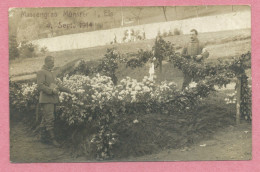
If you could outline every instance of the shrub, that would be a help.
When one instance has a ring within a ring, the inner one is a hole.
[[[37,54],[36,55],[37,49],[38,47],[35,45],[26,41],[22,41],[24,42],[21,42],[21,45],[19,49],[20,57],[23,58],[31,58],[36,56]]]
[[[174,35],[171,31],[171,29],[168,34],[168,36],[173,36]]]
[[[182,34],[181,30],[180,30],[176,28],[175,28],[173,32],[174,35],[181,35]]]
[[[157,37],[163,36],[162,35],[160,29],[157,33]]]
[[[95,148],[95,154],[97,159],[102,160],[112,158],[117,151],[115,146],[122,150],[125,142],[138,139],[130,149],[132,150],[145,143],[145,138],[141,137],[146,135],[147,128],[136,134],[134,127],[143,127],[143,124],[147,125],[145,115],[155,113],[159,115],[164,114],[168,115],[172,123],[167,124],[168,127],[172,126],[172,131],[177,132],[181,131],[180,133],[173,136],[171,140],[171,145],[183,145],[193,141],[197,137],[194,131],[201,131],[205,128],[215,124],[218,119],[218,124],[224,121],[222,118],[228,115],[225,109],[217,107],[218,114],[223,114],[217,117],[213,114],[205,111],[205,115],[195,114],[191,114],[205,99],[214,89],[214,85],[218,85],[220,80],[226,80],[221,76],[201,79],[198,83],[193,82],[183,91],[177,90],[175,82],[164,82],[157,84],[147,76],[140,82],[134,79],[127,77],[120,81],[118,85],[114,85],[111,77],[97,75],[92,77],[81,75],[66,76],[57,81],[62,85],[80,94],[77,95],[65,93],[59,95],[61,103],[58,110],[58,115],[75,134],[74,130],[79,132],[79,141],[81,146],[87,144]],[[19,107],[19,111],[26,111],[27,107],[37,102],[37,92],[35,84],[30,85],[24,84],[19,86],[10,83],[10,103],[11,107]],[[77,130],[87,128],[95,128],[91,135],[91,141],[88,141],[86,133]],[[110,50],[105,58],[114,57],[109,60],[120,58],[118,54]],[[155,141],[155,146],[149,145],[147,146],[156,147],[169,146],[169,143],[165,143],[160,141]],[[176,57],[175,62],[182,61],[178,66],[184,65],[185,60],[181,57]],[[123,138],[125,133],[131,134],[127,138]],[[79,145],[78,149],[83,149]],[[250,97],[250,88],[248,94]],[[90,122],[95,121],[95,124]]]
[[[120,83],[116,87],[113,83],[110,77],[97,75],[91,78],[87,76],[80,75],[66,76],[56,82],[79,93],[79,95],[64,93],[63,92],[59,94],[60,104],[58,114],[63,121],[65,121],[68,126],[81,126],[90,125],[90,121],[96,121],[97,125],[97,131],[93,134],[92,142],[96,147],[97,158],[102,160],[103,159],[111,158],[113,155],[113,145],[118,141],[116,127],[120,118],[124,114],[126,115],[157,112],[162,113],[172,113],[182,111],[187,111],[187,107],[192,108],[196,99],[199,94],[196,88],[191,88],[191,90],[183,93],[176,89],[176,85],[172,82],[164,82],[156,86],[154,82],[146,76],[141,83],[136,80],[128,77],[120,81]],[[19,107],[19,111],[24,112],[32,105],[36,106],[38,97],[36,84],[23,84],[16,90],[18,94],[14,92],[10,95],[10,101],[11,107]],[[15,86],[12,83],[11,86]]]
[[[48,51],[48,48],[45,46],[40,49],[40,54],[41,52],[44,56]]]
[[[82,60],[81,60],[77,62],[74,67],[73,70],[68,73],[70,76],[73,75],[77,74],[78,75],[83,75],[88,76],[92,74],[94,70],[92,69],[94,68],[90,67],[86,61]]]
[[[155,56],[159,64],[160,72],[162,72],[162,61],[164,60],[172,54],[176,53],[175,52],[174,46],[168,41],[167,43],[161,36],[157,36],[155,42],[154,46],[152,48],[154,52],[154,56]]]
[[[162,37],[167,37],[168,35],[168,33],[167,32],[163,32]]]
[[[153,57],[153,55],[151,51],[140,49],[141,50],[138,50],[137,54],[133,54],[130,56],[135,56],[135,58],[130,58],[126,63],[126,67],[129,67],[133,69],[139,67],[141,67],[145,65],[145,63],[147,63],[149,59]]]
[[[18,46],[17,42],[16,37],[15,35],[11,35],[9,38],[9,58],[11,59],[15,59],[19,57],[19,53]]]
[[[115,85],[117,84],[116,70],[118,69],[118,62],[120,59],[120,54],[113,48],[109,49],[107,49],[107,52],[101,62],[97,67],[95,73],[101,73],[103,75],[111,77],[112,80]]]
[[[165,114],[171,116],[173,129],[174,132],[182,131],[176,134],[176,139],[171,140],[175,144],[182,145],[193,139],[190,135],[195,131],[214,124],[216,119],[221,123],[222,114],[221,118],[215,118],[212,113],[204,112],[205,115],[195,114],[191,114],[211,92],[215,92],[214,85],[222,86],[231,82],[231,78],[244,73],[246,68],[250,68],[251,64],[245,63],[250,61],[251,53],[245,54],[238,58],[234,58],[231,62],[227,63],[208,64],[202,65],[187,59],[174,52],[174,48],[171,43],[165,41],[161,37],[157,38],[153,49],[157,58],[161,61],[169,55],[174,66],[194,77],[197,82],[192,82],[188,87],[183,90],[178,90],[175,83],[171,82],[164,82],[157,84],[150,78],[146,77],[140,82],[129,77],[122,80],[116,85],[115,82],[115,71],[118,67],[118,63],[123,59],[119,53],[113,49],[108,49],[103,60],[92,72],[97,75],[92,77],[83,75],[78,75],[66,76],[58,80],[59,84],[70,89],[79,94],[60,93],[59,96],[61,103],[58,110],[58,115],[73,131],[93,125],[95,130],[92,134],[90,144],[95,145],[96,157],[101,160],[113,157],[115,146],[119,146],[123,144],[122,138],[124,133],[132,133],[126,129],[132,126],[138,126],[138,123],[142,124],[147,121],[140,121],[136,118],[145,119],[144,115],[153,113],[158,114]],[[21,111],[25,111],[28,106],[37,102],[37,93],[35,84],[29,85],[19,85],[10,83],[10,103],[11,107],[17,107]],[[143,63],[147,61],[151,56],[152,51],[146,51],[140,50],[137,55],[139,55],[137,62]],[[138,147],[144,140],[141,136],[146,134],[133,133],[128,137],[136,141],[134,146]],[[248,96],[243,100],[245,105],[251,105],[251,89],[245,86],[243,90]],[[86,145],[87,136],[83,131],[80,135],[82,139],[79,142]],[[135,61],[130,61],[129,67],[138,67]],[[243,109],[247,114],[249,108]],[[123,129],[119,132],[118,125]],[[85,64],[83,63],[83,71],[85,71]],[[161,147],[162,142],[156,143]],[[243,83],[247,84],[247,77]],[[217,112],[221,112],[219,106]],[[210,125],[207,119],[211,119]],[[95,121],[95,125],[90,122]]]

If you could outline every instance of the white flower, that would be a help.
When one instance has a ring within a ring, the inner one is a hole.
[[[140,91],[141,89],[141,88],[138,84],[135,88],[136,91]]]
[[[131,91],[131,95],[134,95],[134,97],[137,93],[137,91]]]
[[[99,93],[97,96],[98,100],[99,99],[101,98],[101,94]]]
[[[194,88],[198,85],[197,84],[196,82],[192,82],[189,84],[189,88]]]
[[[126,83],[126,79],[124,79],[120,81],[121,83],[125,84]]]
[[[131,102],[135,102],[136,100],[136,96],[135,95],[130,97],[132,98]]]
[[[136,118],[133,122],[134,123],[138,123],[139,122]]]
[[[126,93],[123,89],[120,93],[119,91],[119,95],[124,95]]]
[[[90,96],[94,99],[96,99],[96,96],[94,95]]]
[[[80,89],[76,91],[79,93],[84,93],[85,91],[86,90]]]

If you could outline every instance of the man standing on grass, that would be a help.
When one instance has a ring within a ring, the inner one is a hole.
[[[59,101],[58,95],[59,91],[61,91],[70,93],[72,92],[68,89],[61,86],[56,85],[56,78],[53,73],[52,70],[54,66],[54,57],[50,56],[46,56],[48,57],[45,57],[45,63],[42,68],[37,74],[37,82],[38,88],[40,92],[39,102],[43,110],[42,120],[41,122],[41,126],[45,127],[45,128],[49,134],[51,139],[51,143],[55,146],[59,146],[59,143],[56,141],[54,131],[54,118],[55,106]]]
[[[199,41],[197,37],[198,33],[197,30],[193,29],[190,32],[190,40],[184,47],[181,54],[184,57],[190,60],[192,60],[199,63],[203,63],[203,62],[207,57],[208,59],[209,54],[202,44]],[[189,85],[193,78],[189,74],[185,73],[184,74],[184,79],[182,87],[182,91],[183,90]]]

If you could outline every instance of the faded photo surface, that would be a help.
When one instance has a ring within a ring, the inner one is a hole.
[[[124,7],[13,8],[9,8],[9,89],[10,111],[10,162],[15,163],[48,162],[86,162],[117,161],[166,161],[251,160],[252,152],[251,65],[251,6],[231,5],[229,6],[190,6]]]

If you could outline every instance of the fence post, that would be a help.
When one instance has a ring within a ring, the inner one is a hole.
[[[237,96],[236,107],[236,124],[239,125],[240,123],[240,118],[241,114],[240,110],[241,98],[241,77],[237,77],[237,85],[236,89],[237,93],[236,98]]]

